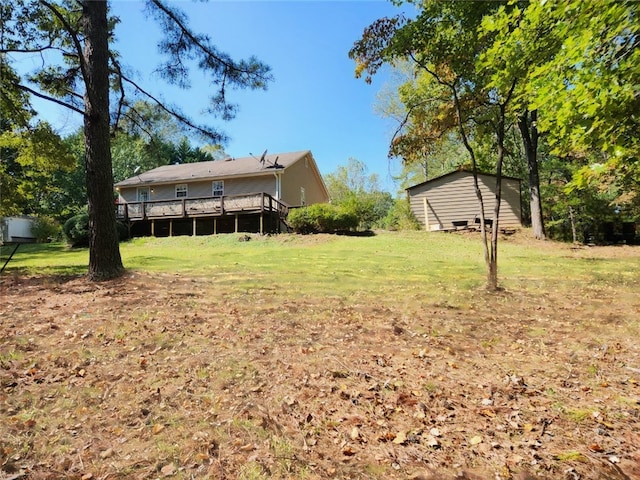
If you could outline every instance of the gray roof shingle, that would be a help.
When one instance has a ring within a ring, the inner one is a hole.
[[[117,187],[133,186],[143,184],[150,184],[171,183],[190,180],[203,180],[243,176],[271,175],[275,170],[284,169],[304,158],[310,151],[306,150],[294,152],[271,154],[267,154],[263,163],[259,161],[261,157],[246,157],[229,160],[222,160],[163,166],[139,174],[114,184]]]

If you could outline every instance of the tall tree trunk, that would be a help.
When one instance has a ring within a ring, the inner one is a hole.
[[[570,204],[568,210],[569,211],[569,215],[572,234],[572,240],[574,244],[577,243],[577,232],[576,228],[574,212],[572,207]]]
[[[529,179],[529,194],[530,200],[531,222],[534,237],[537,239],[546,239],[546,234],[544,224],[541,198],[540,193],[540,185],[538,167],[537,150],[538,146],[537,115],[537,110],[530,111],[525,110],[518,120],[518,125],[523,142],[528,167]]]
[[[493,290],[498,290],[498,243],[499,221],[499,216],[501,204],[502,176],[502,171],[504,159],[504,144],[505,134],[506,108],[505,104],[499,104],[499,118],[496,126],[497,148],[496,175],[495,198],[491,237],[490,259],[488,279],[488,289]]]
[[[495,128],[497,143],[496,178],[494,214],[492,229],[488,286],[489,290],[498,290],[498,246],[499,216],[501,204],[502,180],[502,170],[504,161],[505,149],[504,149],[507,107],[511,99],[518,80],[514,78],[510,90],[504,98],[503,102],[498,104],[498,116]]]
[[[109,57],[107,11],[107,0],[84,1],[82,16],[85,37],[83,59],[86,90],[84,98],[85,107],[84,120],[84,127],[86,158],[86,176],[89,222],[89,277],[93,280],[104,280],[117,277],[123,273],[124,269],[120,253],[116,225],[113,191],[112,160],[110,146],[109,87],[108,61]]]
[[[468,152],[472,162],[472,170],[474,183],[474,187],[479,207],[481,237],[482,241],[484,258],[488,271],[489,278],[491,278],[491,263],[485,221],[485,211],[482,193],[479,186],[477,162],[474,150],[469,141],[462,118],[462,112],[460,100],[458,96],[456,84],[447,85],[451,90],[454,101],[458,122],[458,126],[462,141],[465,148]],[[496,279],[497,277],[497,268],[496,270]]]

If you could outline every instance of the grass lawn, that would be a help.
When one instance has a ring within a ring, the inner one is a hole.
[[[562,243],[530,241],[526,230],[500,240],[499,263],[500,293],[484,290],[486,273],[478,234],[380,232],[372,236],[254,236],[239,242],[240,235],[136,239],[120,245],[126,276],[112,282],[90,283],[84,279],[89,252],[55,244],[22,246],[0,278],[0,417],[0,478],[280,478],[445,478],[594,478],[640,478],[640,303],[640,248],[630,246],[577,248]]]

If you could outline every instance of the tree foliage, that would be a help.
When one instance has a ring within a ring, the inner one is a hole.
[[[405,197],[395,198],[385,217],[380,222],[381,228],[392,231],[403,230],[420,230],[420,224],[411,210],[408,198]]]
[[[507,140],[510,128],[517,127],[522,139],[522,152],[527,161],[532,223],[536,237],[544,239],[538,157],[541,134],[552,147],[551,153],[562,158],[585,159],[585,167],[574,174],[566,189],[593,188],[595,180],[608,183],[611,191],[625,188],[637,192],[640,169],[638,159],[638,51],[638,2],[613,0],[597,3],[572,0],[565,2],[464,2],[427,0],[417,3],[417,13],[414,18],[401,17],[379,19],[368,28],[349,53],[356,62],[356,74],[369,81],[382,65],[411,59],[417,73],[401,90],[407,113],[406,122],[395,138],[392,152],[412,162],[421,161],[442,131],[455,127],[470,156],[471,164],[476,167],[486,146],[491,144],[498,176],[504,160],[510,157]],[[497,247],[495,230],[487,257],[492,270]],[[603,153],[603,157],[592,155],[594,151]]]
[[[52,177],[72,171],[74,164],[74,158],[69,148],[47,123],[39,123],[34,127],[16,128],[2,132],[0,136],[0,149],[2,153],[0,164],[0,183],[2,187],[2,194],[0,198],[0,215],[35,214],[49,213],[51,199],[64,191],[65,186],[52,181]]]
[[[11,87],[20,82],[20,77],[10,65],[5,60],[4,55],[0,55],[0,131],[10,130],[14,128],[26,128],[36,112],[31,107],[29,100],[29,95],[25,92]],[[4,22],[8,6],[4,5],[0,5],[0,22]]]
[[[526,27],[542,32],[550,45],[545,60],[536,64],[527,83],[527,94],[532,97],[531,107],[544,107],[550,114],[541,119],[540,128],[549,134],[549,138],[558,153],[585,154],[592,150],[603,151],[616,163],[640,156],[640,141],[637,134],[640,129],[638,83],[640,79],[640,3],[633,1],[605,0],[601,2],[586,2],[572,0],[565,2],[531,2],[523,12]]]
[[[494,37],[494,45],[480,57],[479,67],[493,69],[492,84],[498,86],[514,75],[521,79],[513,101],[524,114],[531,113],[531,118],[521,117],[518,122],[521,130],[526,121],[533,138],[522,138],[535,148],[538,130],[552,147],[551,152],[563,158],[584,158],[585,168],[577,170],[571,181],[586,187],[585,181],[595,178],[594,171],[605,174],[598,180],[611,181],[612,175],[627,186],[627,192],[637,191],[639,175],[638,162],[639,154],[637,133],[640,127],[637,114],[640,103],[637,86],[640,75],[638,41],[638,14],[640,7],[637,2],[610,0],[595,3],[572,0],[565,2],[511,2],[483,20],[482,30]],[[596,170],[589,164],[599,157],[596,152],[604,152],[606,168]]]
[[[408,59],[414,63],[416,71],[425,76],[426,90],[437,92],[441,87],[442,95],[437,95],[438,105],[432,112],[431,120],[437,120],[443,125],[455,126],[462,142],[468,152],[474,174],[474,181],[481,217],[485,217],[484,204],[477,179],[478,161],[474,144],[490,135],[494,139],[497,181],[492,236],[489,244],[483,221],[481,225],[484,252],[488,273],[488,286],[492,289],[497,288],[498,221],[500,204],[502,163],[505,155],[504,147],[507,109],[513,95],[515,83],[511,83],[506,89],[488,87],[488,74],[476,68],[477,57],[491,45],[491,38],[481,35],[479,30],[483,17],[490,14],[499,8],[500,4],[495,2],[442,2],[429,0],[421,3],[416,17],[411,19],[400,17],[380,19],[367,28],[360,39],[350,51],[350,57],[356,61],[356,77],[366,73],[368,80],[383,64]]]
[[[345,166],[340,166],[333,172],[325,176],[325,181],[332,203],[344,211],[350,213],[358,219],[358,227],[362,230],[367,230],[380,225],[381,220],[385,217],[393,202],[392,196],[387,192],[383,192],[380,188],[377,174],[368,174],[368,169],[364,163],[354,158],[350,158]]]

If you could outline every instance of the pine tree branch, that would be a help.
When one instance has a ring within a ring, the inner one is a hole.
[[[149,92],[144,89],[134,81],[121,73],[121,79],[125,82],[131,85],[139,92],[157,104],[159,108],[172,116],[188,127],[217,143],[221,143],[227,139],[222,133],[212,131],[204,127],[196,125],[187,117],[178,111],[169,107],[162,101]]]
[[[67,108],[80,114],[84,116],[84,110],[80,109],[72,104],[63,101],[51,96],[44,94],[24,85],[16,83],[11,83],[14,87],[29,93],[37,97],[57,104]]]
[[[48,8],[53,14],[62,24],[69,35],[74,46],[78,57],[78,62],[83,78],[86,84],[87,78],[86,66],[85,64],[83,54],[83,48],[78,37],[78,33],[68,22],[66,18],[60,13],[56,7],[45,0],[39,0],[41,4]]]

